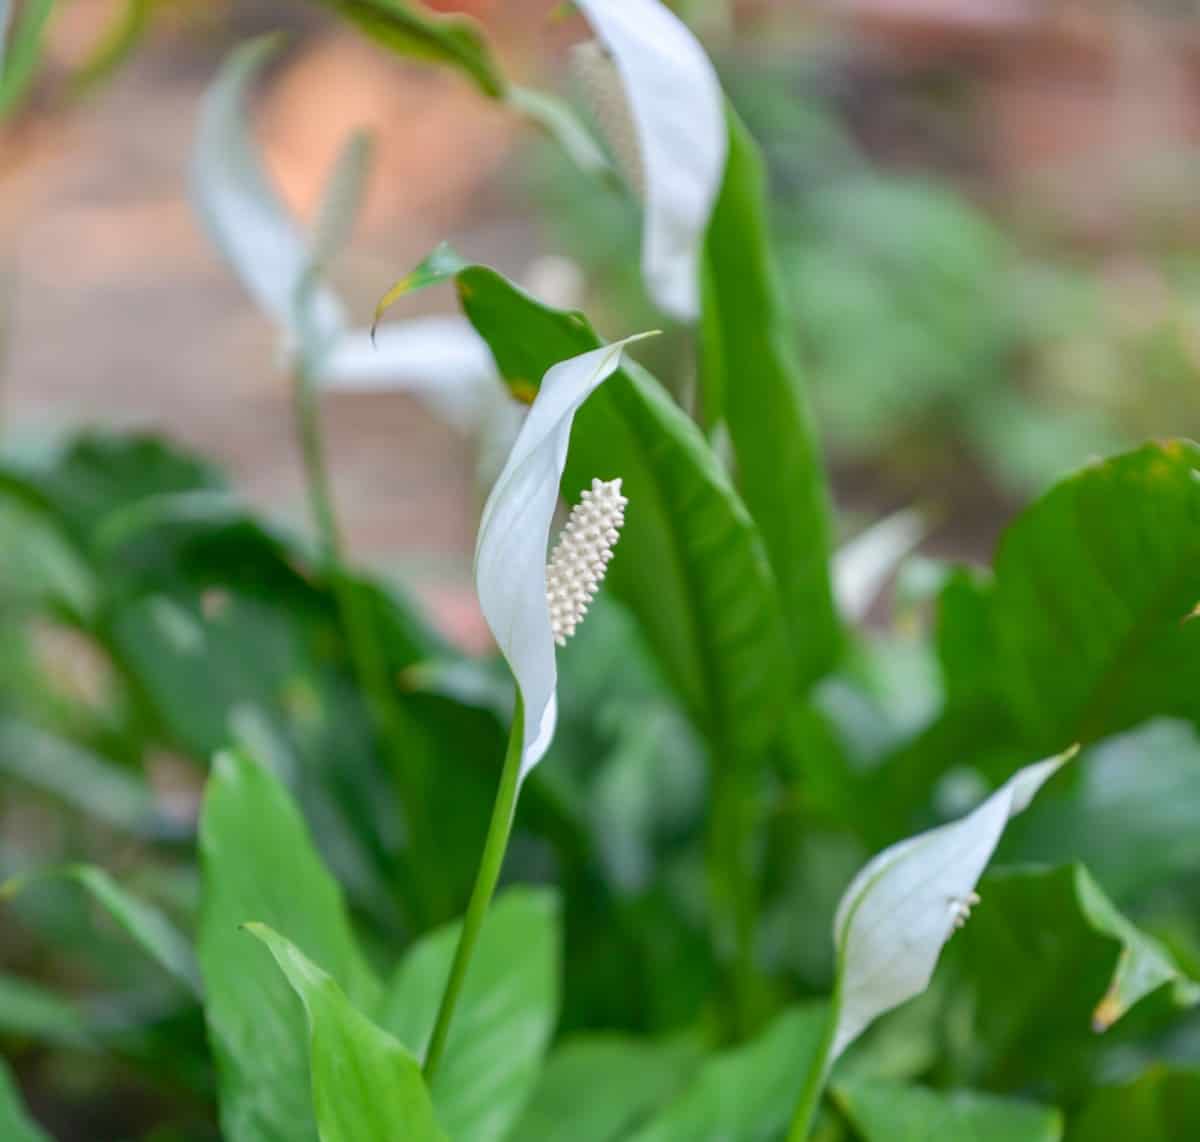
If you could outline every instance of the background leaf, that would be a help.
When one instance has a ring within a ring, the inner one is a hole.
[[[295,946],[263,924],[249,924],[248,931],[266,944],[287,980],[301,1000],[307,1016],[314,1105],[321,1142],[379,1142],[383,1139],[400,1138],[414,1142],[444,1142],[448,1138],[437,1124],[429,1094],[416,1059],[390,1035],[381,1030],[350,1002],[335,981],[298,951]]]
[[[1066,1142],[1108,1142],[1112,1139],[1135,1139],[1139,1142],[1175,1142],[1200,1135],[1200,1070],[1155,1066],[1135,1080],[1121,1085],[1100,1087],[1070,1126]]]
[[[716,1055],[704,1064],[682,1092],[633,1137],[634,1142],[754,1142],[779,1135],[787,1123],[807,1071],[816,1061],[828,1018],[825,1005],[810,1005],[782,1014],[751,1043]]]
[[[544,890],[510,889],[497,898],[488,912],[465,981],[448,1038],[445,1056],[431,1086],[439,1118],[453,1138],[488,1140],[504,1138],[532,1092],[556,1020],[559,1003],[560,948],[559,911],[556,896]],[[458,940],[460,924],[452,924],[427,935],[408,950],[386,990],[378,1010],[378,1022],[420,1057],[424,1057]]]
[[[18,1090],[4,1061],[0,1058],[0,1136],[7,1142],[51,1142],[50,1137],[35,1124],[23,1107]],[[0,20],[0,38],[2,38],[3,22]]]
[[[561,1045],[549,1057],[531,1101],[508,1136],[509,1142],[536,1139],[540,1142],[616,1142],[630,1135],[636,1125],[680,1088],[699,1065],[701,1054],[699,1046],[686,1040],[658,1043],[612,1034],[582,1035]]]
[[[1069,740],[1091,741],[1157,714],[1200,717],[1200,622],[1187,620],[1200,598],[1200,447],[1186,441],[1150,445],[1086,468],[1061,483],[1021,514],[1003,537],[996,559],[993,615],[1002,677],[1021,725],[1034,745]]]
[[[959,1142],[970,1138],[971,1142],[1058,1142],[1062,1137],[1062,1116],[1057,1110],[969,1091],[941,1092],[880,1080],[852,1080],[836,1084],[833,1094],[863,1142]]]

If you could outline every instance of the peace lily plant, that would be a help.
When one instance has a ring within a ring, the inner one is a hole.
[[[645,333],[609,342],[578,309],[587,292],[545,289],[524,260],[519,284],[442,246],[384,295],[377,312],[421,286],[452,286],[460,311],[366,325],[329,284],[329,269],[350,237],[370,168],[370,140],[356,134],[338,157],[312,220],[295,217],[268,176],[249,123],[249,96],[278,43],[259,39],[234,50],[200,107],[190,184],[200,222],[273,329],[292,397],[316,545],[259,520],[208,465],[156,439],[84,438],[34,467],[0,456],[7,555],[0,595],[21,690],[0,695],[0,779],[101,826],[52,830],[71,840],[59,862],[0,882],[0,907],[17,909],[48,880],[84,896],[163,969],[153,1001],[128,1010],[110,989],[72,1005],[0,974],[5,1044],[15,1034],[24,1081],[47,1051],[119,1057],[121,1073],[179,1071],[189,1107],[144,1134],[230,1142],[760,1142],[765,1139],[1100,1142],[1126,1114],[1129,1139],[1200,1138],[1200,1075],[1153,1060],[1164,1042],[1185,1053],[1200,991],[1180,964],[1196,963],[1195,886],[1200,770],[1200,447],[1168,440],[1089,464],[1017,514],[989,568],[912,560],[929,529],[922,513],[902,509],[841,545],[796,332],[774,262],[765,164],[684,16],[658,0],[575,0],[576,61],[599,137],[555,93],[515,85],[472,20],[396,0],[320,0],[386,49],[452,69],[498,111],[531,124],[640,217],[640,293],[672,323],[663,383],[628,350]],[[414,393],[477,446],[480,510],[472,584],[497,653],[471,655],[441,637],[402,588],[352,563],[330,486],[321,397],[363,391]],[[58,691],[26,722],[15,715],[41,665],[17,629],[24,616],[84,638],[103,651],[119,700],[61,717]],[[199,821],[170,818],[139,767],[164,757],[204,774]],[[79,857],[93,832],[148,858],[138,891]],[[0,85],[27,66],[50,3],[16,5]],[[45,1142],[0,1063],[0,1138]],[[867,624],[902,566],[899,620]],[[1112,1047],[1104,1033],[1148,999],[1138,1025]],[[128,983],[124,959],[96,976]]]

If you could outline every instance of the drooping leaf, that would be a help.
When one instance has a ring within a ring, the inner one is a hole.
[[[1026,809],[1043,784],[1074,755],[1070,752],[1024,768],[972,812],[959,820],[897,843],[876,856],[860,871],[842,897],[835,920],[834,937],[838,953],[838,975],[834,1003],[837,1021],[828,1060],[830,1064],[876,1017],[926,990],[942,949],[969,908],[971,897],[1009,819]]]
[[[735,453],[740,491],[762,535],[777,580],[801,685],[810,683],[832,667],[840,638],[830,578],[831,534],[829,498],[816,431],[793,346],[793,328],[780,297],[766,223],[766,196],[762,163],[756,145],[733,112],[729,113],[729,152],[724,181],[708,232],[701,335],[702,373],[708,419],[726,421]]]
[[[536,1139],[540,1142],[616,1142],[629,1136],[651,1111],[671,1098],[695,1071],[702,1055],[697,1045],[687,1041],[658,1043],[615,1034],[590,1034],[565,1042],[550,1055],[528,1106],[508,1136],[509,1142]]]
[[[1071,1123],[1067,1135],[1067,1142],[1109,1142],[1113,1139],[1125,1139],[1140,1142],[1178,1142],[1200,1136],[1200,1069],[1170,1067],[1158,1064],[1131,1082],[1098,1088]]]
[[[0,885],[0,903],[38,881],[50,878],[62,878],[76,883],[107,911],[121,928],[167,972],[196,997],[203,992],[199,969],[190,943],[160,910],[136,896],[113,879],[104,869],[91,865],[72,865],[25,874]]]
[[[805,1073],[818,1056],[829,1012],[824,1004],[797,1008],[778,1017],[769,1028],[750,1043],[718,1054],[704,1064],[679,1095],[631,1137],[634,1142],[751,1142],[779,1136],[788,1120]]]
[[[355,944],[339,890],[317,857],[302,820],[278,780],[248,757],[225,752],[217,757],[208,783],[200,829],[200,854],[203,882],[198,949],[207,995],[205,1012],[218,1069],[222,1128],[229,1142],[301,1142],[316,1139],[303,1008],[265,949],[254,944],[238,928],[254,920],[288,932],[298,949],[322,965],[356,1003],[370,1005],[378,989]]]
[[[492,54],[480,27],[472,18],[459,13],[439,14],[405,0],[320,0],[356,25],[368,36],[398,54],[455,67],[478,86],[485,95],[498,98],[504,95],[508,83]]]
[[[438,1117],[452,1137],[487,1142],[504,1138],[533,1090],[557,1016],[559,1001],[559,914],[557,898],[545,891],[513,888],[502,894],[489,910],[475,950],[451,1028],[443,1061],[433,1079],[432,1094]],[[405,954],[378,1008],[377,1021],[419,1057],[424,1057],[459,936],[460,925],[454,923],[425,936]]]
[[[0,1136],[7,1142],[51,1142],[50,1137],[34,1122],[25,1109],[18,1090],[6,1064],[0,1058]],[[0,12],[0,43],[3,37],[4,21]]]
[[[942,1092],[876,1079],[862,1079],[840,1082],[833,1087],[834,1096],[863,1142],[954,1142],[969,1139],[973,1142],[1058,1142],[1062,1138],[1063,1116],[1055,1109],[969,1091]]]
[[[1035,749],[1059,740],[1092,741],[1155,715],[1200,717],[1200,622],[1190,618],[1200,599],[1200,446],[1184,441],[1152,444],[1088,467],[1057,485],[1018,518],[1002,539],[996,559],[993,614],[1001,671],[1012,706]]]
[[[20,105],[35,77],[40,62],[46,24],[54,6],[54,0],[30,0],[20,8],[14,27],[8,37],[7,51],[3,50],[4,33],[7,29],[7,19],[0,23],[0,113],[0,122],[10,116]]]
[[[980,888],[981,902],[953,949],[953,963],[971,989],[974,1015],[972,1038],[992,1084],[1004,1089],[1021,1089],[1028,1081],[1055,1082],[1072,1088],[1086,1076],[1090,1057],[1100,1045],[1099,1036],[1137,1004],[1161,989],[1176,1004],[1195,1004],[1200,997],[1200,987],[1186,978],[1167,950],[1120,914],[1081,865],[1056,868],[998,870],[987,877]]]
[[[438,1124],[418,1062],[394,1037],[379,1028],[349,1000],[333,978],[301,953],[293,944],[265,925],[252,923],[246,929],[265,944],[302,1004],[307,1017],[312,1086],[317,1128],[321,1142],[376,1142],[394,1138],[414,1142],[446,1142],[448,1137]]]
[[[773,736],[775,719],[789,691],[790,658],[780,619],[778,594],[755,526],[698,429],[645,371],[628,362],[594,394],[576,417],[561,490],[571,500],[595,478],[621,477],[628,501],[619,557],[614,560],[605,585],[631,608],[694,720],[731,766],[754,760]],[[494,271],[474,266],[456,275],[460,298],[469,317],[490,346],[504,378],[516,394],[534,387],[550,365],[601,344],[582,316],[547,307],[517,289]]]

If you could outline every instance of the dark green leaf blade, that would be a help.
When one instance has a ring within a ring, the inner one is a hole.
[[[748,1044],[712,1057],[676,1099],[633,1136],[634,1142],[753,1142],[778,1136],[787,1123],[808,1069],[817,1058],[829,1015],[824,1005],[812,1005],[792,1010],[779,1017],[764,1033]]]
[[[1152,444],[1088,467],[1059,484],[1018,518],[1003,537],[997,556],[993,614],[1002,671],[1013,707],[1033,746],[1091,741],[1155,715],[1200,717],[1200,622],[1189,617],[1200,600],[1200,446],[1184,441]]]
[[[1058,1142],[1062,1137],[1062,1115],[1055,1109],[969,1091],[939,1092],[884,1080],[852,1080],[836,1084],[833,1094],[863,1142],[970,1142]]]
[[[778,581],[801,684],[810,683],[830,669],[838,652],[839,634],[830,578],[831,526],[829,498],[816,431],[792,343],[794,334],[780,295],[767,227],[763,164],[756,145],[735,113],[729,112],[729,151],[724,181],[708,231],[702,319],[703,378],[709,419],[726,418],[735,453],[739,489],[759,528]]]
[[[302,1001],[307,1018],[314,1105],[321,1142],[382,1142],[393,1139],[409,1142],[445,1142],[447,1136],[437,1124],[429,1094],[416,1059],[392,1036],[378,1027],[349,1000],[334,979],[305,957],[293,944],[263,924],[249,924],[246,929],[265,944],[292,988]]]
[[[287,931],[305,954],[324,965],[355,1002],[371,1003],[377,988],[355,945],[340,892],[315,853],[304,824],[278,780],[246,756],[227,752],[217,757],[207,789],[200,828],[203,891],[199,937],[199,956],[207,992],[206,1017],[218,1067],[222,1129],[229,1142],[316,1142],[302,1007],[265,949],[245,937],[239,926],[256,920]]]
[[[545,890],[511,889],[497,899],[485,920],[452,1025],[442,1065],[434,1077],[432,1094],[438,1115],[452,1137],[486,1142],[503,1139],[533,1090],[557,1016],[559,1001],[559,909],[556,897]],[[460,925],[454,923],[429,934],[408,951],[389,985],[378,1011],[378,1022],[421,1057],[425,1053],[458,939]]]
[[[1115,1139],[1143,1142],[1173,1142],[1200,1137],[1200,1069],[1155,1066],[1130,1083],[1101,1088],[1095,1093],[1072,1123],[1067,1135],[1067,1142],[1110,1142]]]
[[[690,1042],[649,1042],[614,1034],[595,1034],[579,1037],[561,1045],[550,1056],[529,1105],[508,1137],[511,1142],[534,1138],[541,1142],[616,1142],[628,1136],[634,1127],[651,1111],[671,1097],[694,1072],[700,1060],[699,1046]]]

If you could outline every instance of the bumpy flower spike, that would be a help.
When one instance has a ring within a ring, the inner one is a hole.
[[[594,478],[590,489],[582,492],[580,503],[573,508],[550,558],[546,572],[546,590],[553,635],[557,645],[563,646],[576,630],[604,577],[622,526],[627,499],[621,493],[620,478],[606,482]]]

